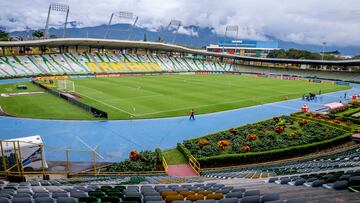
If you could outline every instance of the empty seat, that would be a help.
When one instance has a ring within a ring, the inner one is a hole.
[[[341,181],[336,181],[333,186],[334,189],[337,190],[342,190],[347,189],[348,185],[348,181],[346,180],[339,180]]]
[[[82,192],[72,192],[71,194],[70,192],[70,197],[77,198],[83,197],[87,197],[88,195],[86,193]]]
[[[168,195],[167,197],[166,195],[165,201],[166,203],[170,203],[176,200],[184,200],[184,197],[180,195]]]
[[[186,200],[195,201],[200,200],[204,200],[204,195],[199,194],[197,195],[189,195],[186,199]]]
[[[161,196],[145,196],[144,198],[144,202],[153,201],[159,201],[163,200]]]
[[[213,199],[209,199],[211,200],[199,200],[195,202],[197,203],[215,203],[215,200]]]
[[[39,197],[50,197],[50,194],[47,192],[43,192],[39,193],[34,193],[33,196],[34,198]]]
[[[48,197],[38,197],[36,198],[35,199],[35,203],[53,203],[56,201],[52,198]]]
[[[311,186],[314,187],[320,187],[326,182],[323,180],[315,180],[317,181],[312,182]]]
[[[187,200],[176,200],[171,203],[193,203],[191,201]]]
[[[186,197],[190,195],[194,195],[196,193],[192,191],[183,191],[179,193],[181,194],[179,195],[183,195],[182,196]]]
[[[348,184],[348,186],[360,186],[360,176],[354,176],[350,178]]]
[[[64,197],[68,197],[68,194],[65,192],[53,192],[52,195],[53,198]]]
[[[280,198],[280,197],[279,193],[271,193],[269,194],[265,194],[261,199],[261,203],[266,203],[264,202],[279,200]]]
[[[56,199],[57,203],[75,203],[76,201],[74,198],[70,197],[59,197]]]
[[[247,190],[244,188],[236,188],[231,191],[232,192],[244,192]]]
[[[97,202],[97,198],[92,196],[88,197],[81,197],[77,200],[80,202],[84,202],[89,203]]]
[[[294,185],[297,186],[302,185],[307,181],[305,179],[301,178],[297,179],[295,182],[294,180]]]
[[[174,191],[164,191],[166,192],[162,192],[161,195],[163,198],[164,200],[167,196],[172,195],[177,195],[178,193]]]
[[[13,197],[26,197],[30,198],[33,196],[31,194],[27,193],[18,193],[13,195],[15,196]]]
[[[155,191],[146,191],[143,193],[141,193],[145,196],[156,196],[160,195],[160,193]]]
[[[13,203],[32,203],[32,199],[27,197],[17,197],[15,198],[14,198],[10,201]]]
[[[227,198],[219,200],[219,203],[238,203],[239,199],[238,201],[238,198]]]
[[[242,198],[243,196],[243,192],[239,191],[237,192],[231,192],[226,195],[227,198],[233,198],[231,197]]]
[[[208,199],[219,200],[224,198],[224,195],[221,193],[217,193],[213,194],[208,194],[206,197],[207,201]]]
[[[260,196],[247,196],[243,198],[242,198],[240,202],[241,203],[259,203],[260,199]]]
[[[303,198],[294,198],[293,199],[289,199],[288,198],[287,203],[306,203],[306,200]]]
[[[3,198],[11,199],[12,197],[12,195],[11,194],[1,193],[0,192],[0,197]]]
[[[198,191],[197,194],[200,195],[204,195],[205,196],[212,193],[211,191]]]
[[[135,201],[139,203],[142,203],[141,195],[140,197],[138,196],[125,196],[123,199],[123,201]]]
[[[244,197],[251,196],[259,196],[260,195],[260,191],[258,190],[248,190],[250,191],[245,191],[244,196]]]
[[[106,196],[108,197],[103,197],[101,198],[101,202],[118,203],[120,202],[120,200],[118,197],[110,196]]]
[[[0,197],[0,203],[10,203],[11,202],[10,199],[4,197]]]

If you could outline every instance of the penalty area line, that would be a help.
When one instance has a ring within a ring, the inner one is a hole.
[[[86,97],[97,102],[107,106],[109,107],[117,110],[127,114],[131,116],[135,116],[136,115],[129,112],[119,108],[112,105],[99,100],[89,96],[83,94],[77,93],[78,94],[82,96]]]

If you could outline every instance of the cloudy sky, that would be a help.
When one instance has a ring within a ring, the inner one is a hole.
[[[139,16],[139,26],[154,30],[169,23],[171,19],[181,20],[184,25],[210,26],[219,34],[224,34],[226,25],[239,25],[239,38],[266,40],[270,35],[278,39],[303,44],[320,44],[325,40],[328,45],[347,46],[360,45],[360,0],[59,0],[58,2],[70,5],[69,21],[75,21],[80,22],[82,27],[87,26],[93,26],[107,23],[111,13],[118,11],[129,11]],[[27,26],[33,28],[43,28],[46,20],[48,4],[56,1],[40,0],[0,0],[0,27],[4,27],[9,31],[22,30]],[[182,29],[183,34],[191,31]]]

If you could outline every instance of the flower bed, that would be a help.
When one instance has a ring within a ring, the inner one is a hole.
[[[272,151],[288,149],[292,147],[298,147],[304,145],[311,144],[336,138],[346,135],[346,136],[350,137],[350,135],[347,131],[321,123],[303,119],[298,119],[287,116],[283,116],[277,118],[243,126],[241,127],[208,135],[198,138],[183,141],[184,146],[189,150],[191,154],[201,162],[201,160],[209,160],[213,157],[237,156],[238,155],[246,156],[251,154],[264,153]],[[198,142],[204,142],[206,139],[206,145],[199,146]]]
[[[128,159],[124,161],[112,164],[108,169],[108,171],[113,172],[130,172],[151,171],[155,171],[162,170],[160,161],[159,156],[161,156],[161,152],[158,148],[155,152],[149,151],[145,151],[137,152],[136,150],[132,150],[129,155]]]

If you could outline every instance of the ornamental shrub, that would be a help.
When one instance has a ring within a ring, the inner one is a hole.
[[[284,132],[285,129],[284,126],[276,126],[274,130],[275,132],[279,134],[283,132]]]
[[[224,148],[230,145],[232,143],[228,140],[220,140],[218,143],[219,148],[222,150],[226,149]]]
[[[252,133],[253,134],[248,134],[247,137],[248,140],[256,140],[257,139],[257,135]]]
[[[131,150],[129,157],[132,161],[136,161],[136,160],[140,159],[140,154],[135,150]]]
[[[198,146],[201,148],[202,148],[210,143],[209,142],[209,141],[204,139],[200,139],[198,142]]]
[[[241,151],[245,153],[250,151],[251,150],[250,146],[246,145],[247,146],[242,146],[241,149]]]

